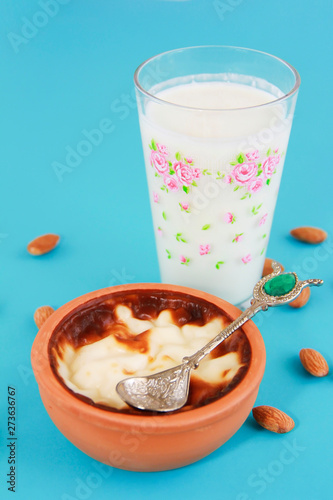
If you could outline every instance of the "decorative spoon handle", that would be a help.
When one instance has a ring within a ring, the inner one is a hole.
[[[319,279],[309,279],[304,281],[300,281],[295,273],[285,273],[281,275],[282,268],[277,262],[272,262],[273,273],[262,278],[256,285],[253,292],[253,298],[251,301],[251,306],[247,309],[234,321],[201,349],[192,355],[183,358],[182,362],[194,369],[198,368],[200,361],[214,349],[218,345],[232,334],[237,329],[261,310],[267,310],[269,307],[283,305],[295,299],[305,287],[314,285],[319,286],[323,284],[323,281]]]
[[[233,332],[239,328],[246,322],[250,319],[258,312],[261,310],[265,310],[269,307],[265,304],[267,303],[254,301],[253,302],[250,307],[243,312],[240,316],[224,329],[214,338],[209,342],[202,348],[192,355],[187,357],[184,357],[182,361],[188,364],[192,369],[196,369],[199,365],[200,361],[214,349],[223,341],[229,337]]]

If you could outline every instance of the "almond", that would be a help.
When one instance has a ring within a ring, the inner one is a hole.
[[[321,243],[327,238],[327,233],[323,230],[319,228],[313,227],[299,227],[294,229],[289,232],[293,237],[300,241],[312,244],[316,244]]]
[[[304,306],[308,301],[310,297],[311,292],[309,287],[305,287],[307,288],[304,288],[296,299],[289,303],[290,306],[294,308],[300,308]]]
[[[61,238],[55,234],[46,234],[41,236],[40,236],[35,239],[28,244],[27,249],[29,253],[36,256],[38,255],[42,255],[49,252],[55,248]]]
[[[308,372],[314,376],[318,377],[322,377],[326,376],[329,372],[329,368],[327,363],[324,357],[317,351],[313,349],[309,348],[304,348],[299,352],[300,359],[303,366]]]
[[[295,424],[292,418],[280,410],[276,408],[269,406],[264,405],[253,408],[252,412],[253,416],[257,423],[266,429],[276,433],[286,433],[292,430]]]
[[[54,311],[53,307],[47,306],[41,306],[35,311],[34,316],[34,320],[39,330],[41,327],[48,318]]]
[[[263,277],[267,275],[272,273],[273,272],[272,263],[274,260],[275,259],[266,258],[265,261],[263,270],[262,274],[262,278]],[[284,270],[284,266],[283,268],[282,264],[278,263],[281,266],[282,270],[283,272]]]

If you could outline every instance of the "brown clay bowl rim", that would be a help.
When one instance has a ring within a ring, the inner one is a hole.
[[[75,397],[66,389],[61,384],[54,374],[49,363],[48,350],[49,341],[56,327],[77,309],[86,306],[90,301],[119,292],[138,291],[166,291],[182,293],[210,302],[219,307],[226,316],[232,320],[238,317],[241,312],[237,307],[217,297],[195,289],[174,285],[155,283],[137,283],[110,287],[91,292],[69,301],[54,312],[41,327],[33,343],[31,354],[32,367],[39,387],[46,391],[52,403],[66,410],[80,420],[90,421],[93,425],[116,430],[135,432],[146,432],[150,434],[180,432],[208,425],[227,416],[239,407],[248,396],[259,387],[265,368],[266,355],[264,342],[259,330],[251,320],[245,323],[242,327],[250,343],[252,354],[249,369],[242,381],[229,393],[217,401],[195,409],[177,413],[152,416],[131,415],[104,410],[93,406]]]

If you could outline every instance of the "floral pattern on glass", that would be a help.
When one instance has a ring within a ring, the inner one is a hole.
[[[255,149],[245,152],[240,152],[226,167],[226,172],[217,171],[216,180],[229,185],[232,190],[240,196],[240,200],[248,199],[265,189],[270,185],[272,178],[276,173],[282,157],[284,153],[279,153],[279,149],[269,148],[264,154]],[[215,176],[209,169],[202,169],[195,165],[195,160],[189,155],[184,156],[179,152],[171,155],[167,146],[152,139],[149,145],[150,151],[150,163],[154,171],[155,177],[161,178],[160,189],[166,193],[183,192],[184,200],[178,203],[180,211],[191,214],[190,203],[186,201],[186,197],[194,188],[198,187],[198,180],[205,176]],[[269,214],[264,210],[263,203],[252,205],[252,216],[259,216],[257,224],[261,226],[265,225]],[[230,211],[221,215],[221,221],[230,224],[235,224],[237,220],[237,214]],[[199,245],[199,256],[211,254],[211,244],[203,243]],[[244,241],[244,232],[235,233],[231,243],[239,243]],[[183,265],[188,266],[193,257],[180,255],[178,261]],[[245,264],[249,264],[253,259],[251,253],[245,251],[241,260]],[[182,244],[187,242],[182,233],[175,234],[177,242]],[[160,197],[158,193],[153,191],[153,202],[160,203]],[[225,261],[220,260],[214,264],[216,269],[221,269]],[[200,228],[205,231],[211,227],[210,221]],[[171,260],[171,253],[166,249],[167,258]],[[157,231],[160,236],[164,233],[159,226]],[[167,220],[166,212],[162,212],[163,220]],[[261,238],[265,239],[267,235],[263,234]],[[265,249],[261,250],[262,255]]]

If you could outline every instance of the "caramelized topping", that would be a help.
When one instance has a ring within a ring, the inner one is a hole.
[[[138,293],[118,293],[109,298],[90,301],[64,320],[56,329],[49,342],[49,354],[51,366],[60,383],[77,397],[90,404],[106,410],[145,415],[150,413],[131,408],[121,401],[115,390],[116,383],[127,376],[151,374],[171,367],[181,362],[182,357],[191,354],[204,345],[229,323],[222,310],[207,302],[182,293],[173,294],[152,290]],[[241,328],[221,344],[206,358],[201,362],[199,368],[192,373],[188,404],[180,412],[208,404],[230,392],[244,377],[249,367],[251,356],[250,343]]]

